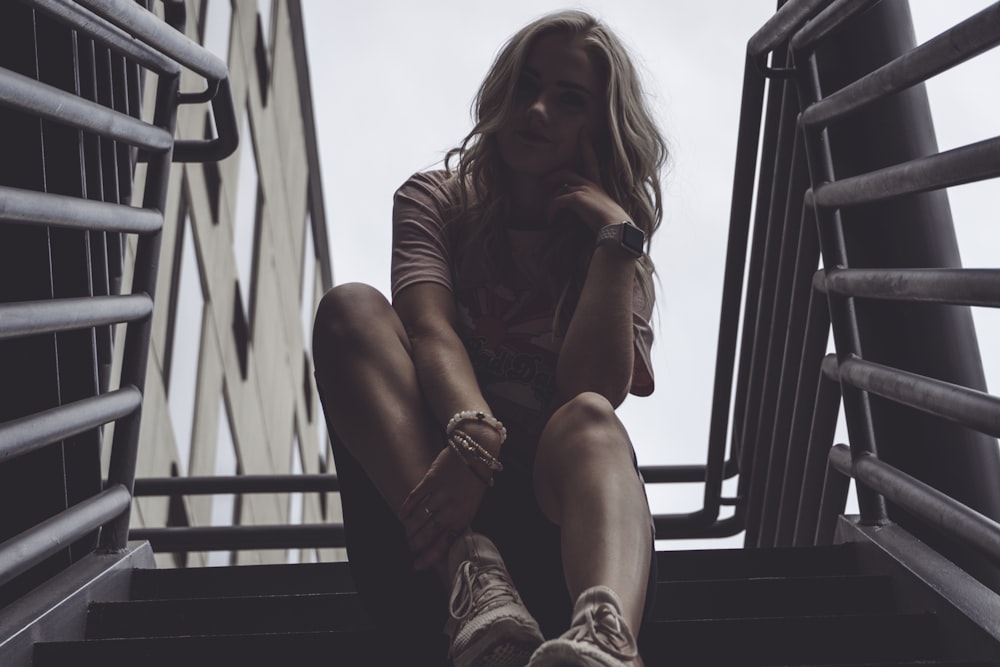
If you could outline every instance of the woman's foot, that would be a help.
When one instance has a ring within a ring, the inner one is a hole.
[[[451,618],[444,629],[451,641],[449,657],[455,667],[523,667],[543,640],[538,624],[524,606],[496,547],[487,537],[470,532],[453,545],[449,565],[457,565],[449,607]]]
[[[569,666],[592,667],[630,667],[643,665],[635,639],[622,615],[621,601],[611,589],[603,586],[595,586],[583,592],[575,603],[572,626],[560,638],[544,642],[533,655],[528,667],[562,667]]]

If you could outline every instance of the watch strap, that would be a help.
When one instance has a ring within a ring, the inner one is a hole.
[[[630,221],[626,220],[621,222],[605,226],[598,231],[596,238],[595,247],[607,243],[612,243],[620,247],[634,257],[641,257],[644,253],[645,233]]]

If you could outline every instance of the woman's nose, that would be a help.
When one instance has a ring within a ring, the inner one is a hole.
[[[528,107],[528,112],[529,116],[536,116],[541,119],[548,119],[548,106],[547,101],[544,95],[537,95]]]

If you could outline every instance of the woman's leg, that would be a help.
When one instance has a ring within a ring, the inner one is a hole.
[[[406,496],[421,479],[442,446],[437,428],[424,407],[406,333],[392,306],[377,290],[362,284],[347,284],[330,289],[319,305],[313,331],[313,353],[318,387],[323,399],[328,424],[375,485],[393,512],[397,514]]]
[[[369,614],[380,629],[392,628],[393,641],[373,647],[372,664],[413,664],[444,665],[448,646],[441,629],[447,617],[447,594],[436,573],[413,571],[413,560],[398,514],[402,499],[417,482],[433,457],[436,435],[420,436],[433,428],[416,426],[429,419],[423,414],[408,351],[408,340],[394,311],[382,295],[370,287],[354,284],[336,287],[323,298],[316,315],[313,350],[317,382],[330,434],[341,491],[343,512],[352,574]],[[408,415],[411,422],[399,425]]]
[[[609,402],[598,394],[588,393],[576,397],[557,410],[548,423],[540,439],[535,465],[535,492],[542,511],[561,528],[561,542],[565,576],[571,599],[576,599],[582,592],[595,586],[607,586],[619,596],[625,621],[636,633],[641,623],[648,583],[652,550],[652,534],[649,510],[644,489],[635,467],[633,450],[627,434]]]
[[[355,520],[359,506],[346,496],[348,491],[360,491],[359,496],[371,496],[368,480],[358,480],[357,463],[378,490],[394,517],[444,445],[439,428],[433,422],[424,405],[405,330],[389,303],[373,288],[352,283],[327,292],[320,304],[314,328],[314,353],[317,381],[330,429],[347,455],[353,477],[350,488],[343,480],[345,520],[349,543],[363,541],[374,549],[358,549],[355,553],[365,553],[367,562],[355,564],[365,577],[357,586],[387,599],[375,610],[396,627],[420,628],[415,637],[389,643],[402,652],[411,651],[405,664],[430,664],[411,652],[418,637],[442,637],[439,624],[433,633],[427,631],[427,623],[436,623],[434,611],[425,608],[436,603],[430,596],[415,595],[420,586],[411,586],[411,580],[427,573],[414,573],[412,567],[400,568],[394,555],[376,553],[387,531],[400,536],[402,524],[373,526]],[[520,601],[494,545],[485,537],[470,533],[452,543],[449,556],[435,568],[438,578],[452,588],[451,613],[453,620],[448,626],[452,662],[460,667],[523,665],[542,639],[536,624]],[[408,592],[386,590],[385,581]],[[405,543],[396,539],[395,544],[405,549]],[[406,605],[401,608],[392,594]]]

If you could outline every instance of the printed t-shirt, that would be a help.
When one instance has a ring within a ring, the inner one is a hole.
[[[465,235],[469,231],[459,222],[446,222],[459,201],[458,187],[443,170],[417,173],[399,188],[394,198],[391,288],[393,297],[409,285],[430,281],[448,288],[455,297],[459,334],[466,347],[483,394],[495,415],[508,427],[509,447],[534,447],[552,403],[555,390],[555,370],[562,339],[553,335],[556,301],[536,276],[541,269],[537,260],[552,231],[505,229],[512,260],[507,271],[490,270],[483,244],[468,244]],[[651,393],[654,386],[650,361],[652,334],[649,322],[652,308],[637,286],[633,291],[633,315],[635,354],[631,393],[642,397]]]

